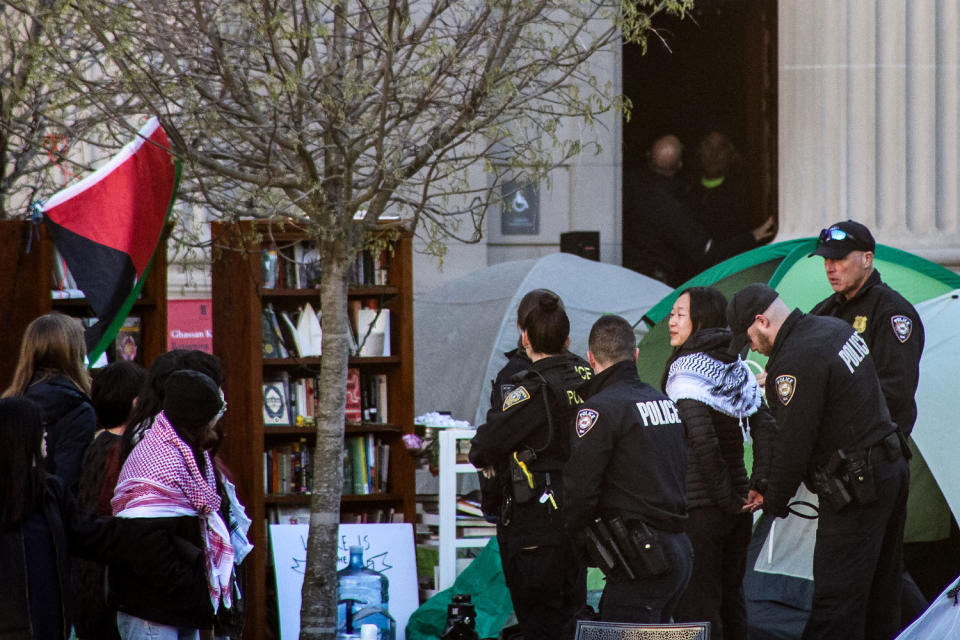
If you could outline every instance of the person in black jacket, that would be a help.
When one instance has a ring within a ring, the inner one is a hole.
[[[665,392],[676,404],[685,427],[689,458],[686,476],[687,505],[689,517],[686,530],[695,550],[693,574],[675,613],[675,621],[710,621],[712,637],[718,640],[745,639],[747,634],[747,617],[742,582],[746,567],[747,550],[752,532],[752,515],[743,511],[749,492],[764,493],[776,424],[762,401],[762,391],[749,367],[728,349],[732,334],[726,326],[725,312],[727,301],[721,292],[711,287],[691,287],[680,294],[672,309],[669,322],[670,344],[676,349],[666,365],[663,384]],[[749,481],[744,463],[744,440],[748,438],[747,428],[753,436],[753,472]]]
[[[188,634],[213,631],[215,613],[222,603],[232,605],[234,551],[228,528],[220,514],[222,501],[217,491],[214,466],[206,449],[217,442],[216,425],[226,408],[219,386],[208,376],[192,369],[171,373],[164,386],[163,410],[127,459],[120,474],[112,503],[115,515],[135,521],[145,530],[167,532],[192,558],[193,575],[189,585],[171,593],[169,583],[140,581],[126,566],[111,564],[108,570],[109,602],[118,609],[118,627],[123,640],[139,640],[152,634]]]
[[[47,471],[60,477],[68,489],[75,492],[80,475],[82,457],[96,430],[96,416],[89,399],[90,379],[84,365],[86,349],[82,327],[77,319],[58,313],[51,313],[35,319],[25,328],[18,360],[11,384],[4,392],[3,397],[24,396],[34,401],[42,407],[46,425]]]
[[[189,569],[166,536],[147,535],[121,520],[96,517],[81,510],[61,479],[45,472],[43,462],[43,426],[41,409],[30,400],[15,397],[0,399],[0,568],[0,637],[21,640],[65,640],[70,636],[72,605],[70,594],[70,555],[122,564],[143,582],[162,581],[179,589],[189,574]]]
[[[752,349],[768,356],[766,394],[779,427],[766,491],[750,503],[750,509],[761,507],[775,517],[787,517],[789,503],[802,480],[818,494],[819,516],[813,562],[814,589],[811,613],[802,638],[822,638],[886,640],[895,636],[899,630],[903,537],[909,474],[896,430],[884,400],[869,349],[862,337],[848,323],[836,318],[808,315],[789,308],[772,288],[756,282],[735,294],[727,308],[727,319],[738,347],[748,340]]]
[[[905,437],[911,434],[917,415],[915,395],[919,379],[919,364],[925,341],[924,327],[917,311],[904,297],[884,283],[873,263],[875,241],[868,227],[848,219],[821,230],[816,248],[809,256],[822,256],[827,277],[835,294],[820,302],[811,310],[811,314],[837,317],[851,324],[863,338],[869,347],[891,417]]]
[[[571,441],[571,454],[564,473],[567,499],[564,516],[566,526],[582,549],[586,530],[596,517],[621,519],[628,530],[649,530],[657,537],[653,547],[663,548],[668,571],[654,575],[636,574],[633,579],[621,568],[606,573],[606,583],[599,607],[601,620],[643,623],[668,622],[692,572],[693,550],[684,529],[686,521],[685,477],[687,456],[683,425],[673,401],[639,379],[636,369],[637,349],[633,330],[623,317],[610,315],[599,318],[590,331],[588,359],[597,375],[582,389],[587,399],[578,412]]]
[[[573,620],[586,603],[586,569],[577,561],[570,541],[562,529],[561,511],[564,505],[563,466],[569,454],[569,426],[580,397],[575,390],[593,374],[586,362],[565,350],[569,339],[569,322],[559,297],[554,292],[544,291],[536,296],[536,303],[520,320],[522,345],[531,361],[528,369],[513,376],[514,387],[506,396],[497,411],[491,411],[488,421],[479,427],[471,444],[470,461],[488,477],[496,480],[500,493],[498,536],[505,580],[510,591],[516,615],[525,640],[555,640],[572,635]]]
[[[676,287],[706,268],[739,253],[751,249],[773,237],[775,233],[773,217],[751,231],[729,235],[721,239],[714,237],[697,222],[694,213],[682,192],[683,186],[676,176],[682,165],[683,146],[677,136],[667,135],[656,140],[648,154],[648,167],[627,182],[625,190],[623,225],[623,266],[660,280],[671,286]]]

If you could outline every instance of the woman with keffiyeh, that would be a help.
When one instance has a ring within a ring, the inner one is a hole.
[[[176,546],[193,559],[195,572],[188,585],[145,583],[126,567],[111,565],[109,571],[111,599],[118,609],[118,628],[123,640],[137,640],[144,638],[182,640],[212,636],[214,614],[221,603],[231,605],[232,591],[230,581],[234,557],[229,531],[220,513],[221,499],[217,492],[214,468],[207,449],[216,439],[215,427],[226,406],[217,384],[208,376],[197,371],[182,370],[171,373],[164,386],[163,410],[127,459],[120,474],[112,503],[114,514],[122,518],[139,519],[145,531],[160,530],[167,532]]]
[[[731,640],[746,639],[747,623],[742,584],[752,527],[752,515],[743,511],[748,495],[762,494],[768,473],[775,422],[762,401],[762,392],[753,374],[739,356],[729,351],[731,333],[725,325],[726,298],[713,287],[691,287],[682,292],[674,304],[669,321],[670,343],[676,349],[667,363],[663,381],[664,391],[676,404],[686,429],[688,452],[688,464],[686,476],[688,517],[687,533],[694,547],[694,573],[674,615],[676,621],[710,621],[712,638]],[[753,473],[749,481],[744,462],[744,440],[749,441],[748,431],[754,434],[754,456]]]

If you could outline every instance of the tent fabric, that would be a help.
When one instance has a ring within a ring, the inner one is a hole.
[[[437,640],[443,634],[447,616],[447,609],[454,594],[469,594],[477,614],[475,628],[480,638],[496,638],[513,613],[512,601],[504,581],[497,538],[493,537],[474,560],[460,574],[451,587],[433,596],[412,613],[405,629],[406,639],[411,640]]]
[[[585,358],[588,332],[596,318],[606,313],[619,314],[645,331],[641,319],[655,303],[672,290],[663,283],[621,267],[589,260],[567,253],[553,253],[540,258],[502,263],[481,269],[414,298],[415,332],[416,412],[419,416],[430,411],[449,411],[454,418],[480,424],[484,421],[493,377],[507,361],[503,354],[517,346],[516,311],[521,298],[533,288],[553,289],[563,299],[571,325],[571,351]]]
[[[960,637],[960,604],[958,604],[958,590],[960,590],[960,577],[957,577],[930,606],[925,613],[899,635],[896,640],[936,640]]]

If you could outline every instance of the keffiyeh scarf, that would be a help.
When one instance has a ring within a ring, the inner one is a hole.
[[[743,419],[756,413],[760,405],[762,394],[755,377],[746,364],[738,357],[736,362],[724,363],[702,352],[697,352],[678,357],[669,368],[665,391],[670,398],[675,402],[681,399],[689,399],[701,402],[721,413],[739,419],[743,430]]]
[[[206,573],[209,593],[214,610],[218,609],[221,598],[226,606],[232,606],[232,593],[230,579],[234,556],[228,529],[219,513],[221,501],[216,489],[213,465],[207,453],[203,453],[205,460],[205,473],[201,473],[190,446],[180,438],[162,411],[152,426],[127,459],[120,474],[112,503],[114,516],[129,518],[149,518],[186,516],[199,516],[203,529]]]

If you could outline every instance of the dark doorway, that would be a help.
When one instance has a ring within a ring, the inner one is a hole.
[[[685,145],[683,171],[679,179],[694,180],[698,142],[710,131],[717,130],[726,134],[740,152],[742,177],[746,187],[746,216],[752,226],[760,225],[769,215],[777,216],[777,29],[775,0],[697,0],[695,8],[682,20],[667,16],[658,16],[653,20],[659,35],[650,36],[646,55],[637,45],[625,45],[623,51],[623,91],[633,104],[630,120],[624,124],[623,146],[624,193],[629,195],[631,180],[644,168],[646,151],[657,137],[669,133],[677,135]],[[624,211],[630,207],[629,198],[624,197]]]

